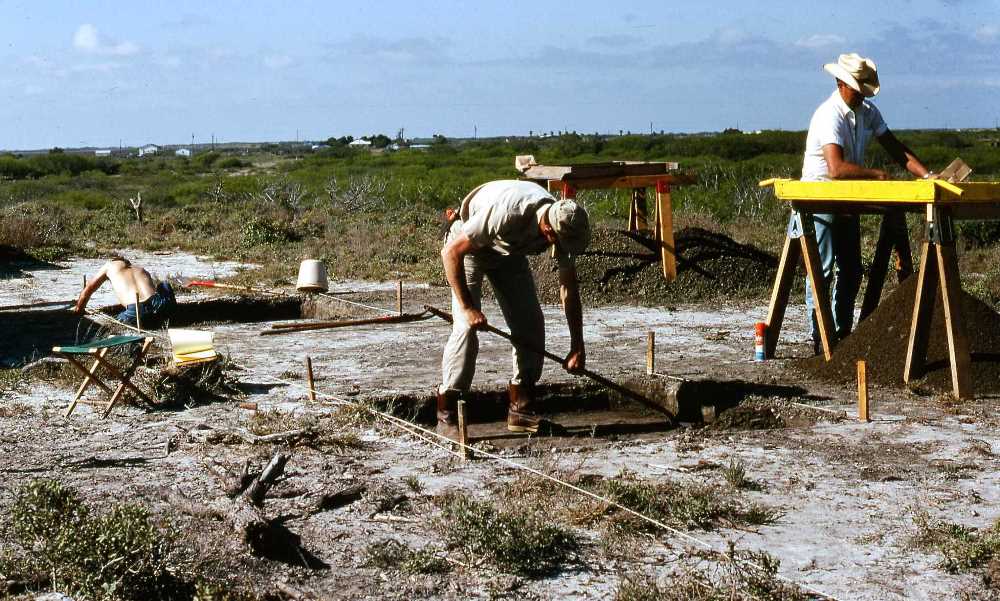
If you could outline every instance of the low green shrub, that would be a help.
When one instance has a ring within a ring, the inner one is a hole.
[[[190,598],[191,587],[171,575],[169,557],[174,544],[174,535],[154,524],[145,508],[130,504],[114,504],[103,514],[95,514],[74,490],[55,480],[33,480],[18,491],[10,513],[12,541],[21,552],[6,559],[0,570],[9,578],[13,576],[82,598],[113,601],[120,600],[163,598]]]
[[[448,547],[461,550],[473,562],[484,560],[503,572],[532,577],[538,577],[556,572],[574,558],[579,548],[578,538],[570,531],[555,524],[539,509],[520,507],[505,508],[488,501],[475,499],[463,494],[450,493],[442,499],[443,514],[437,523]]]
[[[989,528],[977,529],[953,523],[932,519],[925,513],[920,513],[914,519],[918,530],[913,542],[920,548],[939,553],[943,558],[939,566],[950,573],[963,573],[985,565],[995,557],[1000,557],[1000,519]]]

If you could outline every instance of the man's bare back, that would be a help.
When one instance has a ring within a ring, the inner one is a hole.
[[[156,293],[156,285],[149,273],[143,268],[131,265],[128,261],[118,258],[113,258],[106,263],[88,283],[81,293],[77,302],[76,311],[81,314],[91,296],[106,281],[110,281],[117,300],[124,306],[136,304],[136,293],[138,292],[140,302],[147,300]]]
[[[155,283],[149,273],[143,268],[136,266],[126,266],[122,261],[109,261],[106,267],[107,278],[111,283],[117,299],[123,305],[135,303],[136,293],[138,292],[140,302],[147,300],[155,293]]]

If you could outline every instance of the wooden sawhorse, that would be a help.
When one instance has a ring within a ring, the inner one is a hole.
[[[793,209],[771,297],[766,325],[765,342],[765,356],[773,359],[790,293],[796,274],[800,257],[804,259],[808,280],[814,291],[814,305],[817,309],[816,318],[825,360],[830,360],[833,348],[837,343],[830,304],[829,288],[822,276],[822,268],[813,226],[812,214]],[[883,213],[875,255],[870,269],[859,321],[871,314],[879,303],[893,249],[897,254],[896,271],[900,282],[913,273],[912,258],[905,223],[905,215],[897,210]]]
[[[630,189],[632,193],[629,214],[628,232],[638,232],[647,229],[646,187],[654,187],[656,195],[652,232],[660,252],[660,259],[664,277],[669,283],[677,278],[677,265],[671,202],[671,186],[694,183],[694,176],[677,172],[677,164],[665,162],[638,162],[616,161],[611,162],[556,166],[552,165],[532,165],[524,171],[525,178],[545,186],[551,192],[559,192],[563,198],[575,198],[578,190],[591,189]]]
[[[941,296],[947,339],[953,393],[956,398],[967,399],[975,397],[971,373],[971,357],[968,339],[962,318],[961,303],[961,287],[955,243],[954,227],[951,211],[947,208],[928,205],[926,229],[927,237],[921,246],[921,259],[903,379],[907,383],[923,375],[933,312],[938,290]]]

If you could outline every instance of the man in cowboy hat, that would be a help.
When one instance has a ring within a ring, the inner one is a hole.
[[[864,155],[869,142],[874,138],[895,161],[916,177],[927,178],[933,176],[916,155],[893,135],[886,125],[878,108],[867,99],[875,96],[880,88],[876,65],[871,59],[851,53],[839,55],[838,62],[824,65],[824,69],[836,78],[836,91],[818,107],[811,119],[805,149],[802,172],[802,181],[826,181],[844,179],[886,180],[890,177],[886,171],[864,166]],[[862,277],[859,217],[849,215],[813,214],[824,279],[830,284],[836,267],[836,280],[832,285],[831,297],[834,325],[838,339],[846,338],[853,326],[853,312]],[[815,352],[819,352],[820,341],[815,316],[811,286],[806,286],[806,304],[812,319],[811,329]],[[900,235],[906,236],[905,218],[901,213],[893,222],[893,227],[901,230]]]
[[[585,209],[571,199],[557,200],[539,185],[528,181],[502,180],[482,184],[467,195],[447,234],[441,256],[452,294],[453,329],[444,350],[442,364],[442,382],[437,392],[437,432],[453,439],[457,438],[457,400],[471,388],[478,351],[477,330],[488,322],[481,309],[483,278],[487,278],[513,337],[544,348],[544,320],[526,255],[539,254],[552,245],[558,265],[561,298],[570,333],[570,350],[563,367],[572,372],[585,368],[585,352],[582,331],[582,311],[574,258],[586,248],[590,239],[589,217]],[[553,425],[542,420],[535,394],[535,385],[542,373],[543,356],[515,345],[513,349],[513,372],[508,388],[509,398],[508,429],[513,432],[538,432],[540,425]]]

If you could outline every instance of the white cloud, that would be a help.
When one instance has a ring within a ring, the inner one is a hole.
[[[977,40],[981,42],[987,42],[985,43],[996,41],[1000,38],[1000,26],[994,25],[983,25],[976,30],[974,35]]]
[[[136,44],[130,41],[117,42],[108,39],[100,33],[94,25],[85,23],[78,28],[73,37],[73,46],[82,52],[95,54],[115,56],[130,56],[138,53],[140,49]]]
[[[282,69],[292,65],[294,61],[292,58],[286,55],[272,55],[264,58],[264,64],[267,68],[274,69]]]
[[[86,73],[90,72],[103,73],[109,73],[122,67],[122,64],[114,62],[104,62],[102,63],[95,63],[81,64],[70,67],[70,71],[76,73]]]
[[[163,67],[171,69],[175,69],[181,66],[183,63],[182,59],[178,56],[174,55],[164,55],[154,59],[155,63]]]
[[[90,24],[82,24],[77,30],[73,37],[73,43],[76,48],[84,51],[91,52],[96,51],[99,47],[98,33],[96,27]]]
[[[842,45],[847,41],[844,37],[834,34],[814,34],[799,40],[794,44],[799,47],[814,49],[837,45]]]

